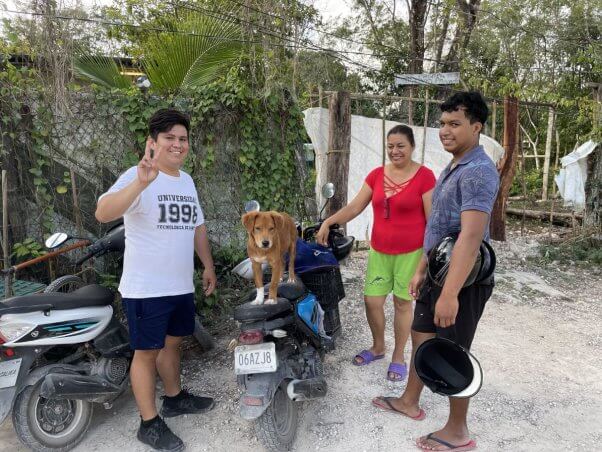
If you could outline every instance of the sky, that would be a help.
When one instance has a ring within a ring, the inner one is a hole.
[[[349,14],[351,10],[349,4],[350,0],[302,0],[308,4],[312,4],[322,15],[324,22],[327,23],[331,20],[336,19]],[[90,10],[98,9],[99,7],[111,5],[114,0],[58,0],[58,2],[64,6],[69,6],[77,4],[83,5],[85,9]],[[0,0],[0,19],[15,17],[18,14],[9,13],[4,10],[7,9],[16,11],[23,10],[23,7],[16,6],[15,0]],[[4,26],[0,20],[0,34]]]

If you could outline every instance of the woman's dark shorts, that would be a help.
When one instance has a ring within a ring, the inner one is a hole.
[[[427,278],[416,302],[412,330],[424,333],[436,333],[438,337],[447,338],[466,348],[470,349],[477,327],[485,306],[492,293],[494,285],[493,277],[486,281],[463,288],[458,295],[459,308],[456,318],[455,324],[450,327],[444,328],[437,327],[434,322],[435,305],[442,290]]]
[[[195,312],[194,293],[180,295],[138,299],[128,298],[123,299],[127,317],[130,337],[130,348],[134,350],[142,350],[163,349],[166,335],[179,337],[193,334],[195,325]]]

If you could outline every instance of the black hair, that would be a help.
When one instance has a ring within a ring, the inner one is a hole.
[[[477,121],[484,125],[487,119],[489,112],[486,102],[481,93],[477,91],[465,91],[456,93],[449,98],[442,104],[440,106],[442,112],[451,112],[463,109],[467,118],[469,119],[471,124]]]
[[[190,121],[187,115],[175,109],[159,109],[151,117],[148,124],[149,134],[154,140],[157,140],[158,134],[164,132],[171,130],[176,125],[181,125],[185,127],[188,135],[190,127]]]
[[[415,147],[415,142],[413,133],[412,128],[406,125],[396,125],[388,131],[387,135],[387,139],[390,135],[396,134],[400,134],[406,136],[412,147]]]

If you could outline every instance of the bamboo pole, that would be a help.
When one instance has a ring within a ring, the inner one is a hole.
[[[496,139],[496,127],[497,107],[497,101],[493,101],[492,110],[491,132],[491,135],[494,140]]]
[[[551,153],[553,133],[554,131],[555,115],[555,111],[553,107],[549,107],[548,118],[548,124],[547,129],[545,151],[543,171],[542,201],[546,201],[548,198],[548,189],[549,173]]]
[[[1,174],[2,194],[2,200],[3,210],[2,209],[3,238],[4,269],[10,268],[9,234],[8,233],[8,192],[7,171],[3,169]],[[4,295],[6,299],[12,296],[12,275],[7,272],[5,276],[4,288],[5,286]]]
[[[428,104],[429,95],[428,88],[425,92],[425,97],[424,101],[425,109],[424,115],[423,132],[422,138],[421,155],[421,164],[424,164],[425,158],[425,147],[427,131],[429,114],[429,102]]]
[[[383,99],[382,120],[382,165],[384,166],[386,162],[386,148],[387,144],[386,137],[386,99]]]

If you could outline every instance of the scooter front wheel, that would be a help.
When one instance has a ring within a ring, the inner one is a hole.
[[[290,399],[287,394],[287,382],[283,381],[279,386],[266,410],[257,420],[255,424],[255,430],[258,437],[262,444],[270,451],[279,452],[290,450],[296,436],[298,420],[298,404]]]
[[[14,428],[19,439],[25,446],[35,451],[54,452],[68,451],[77,445],[84,437],[89,427],[92,416],[92,402],[80,400],[52,399],[46,399],[39,396],[41,381],[34,385],[26,387],[15,399],[12,416]]]

